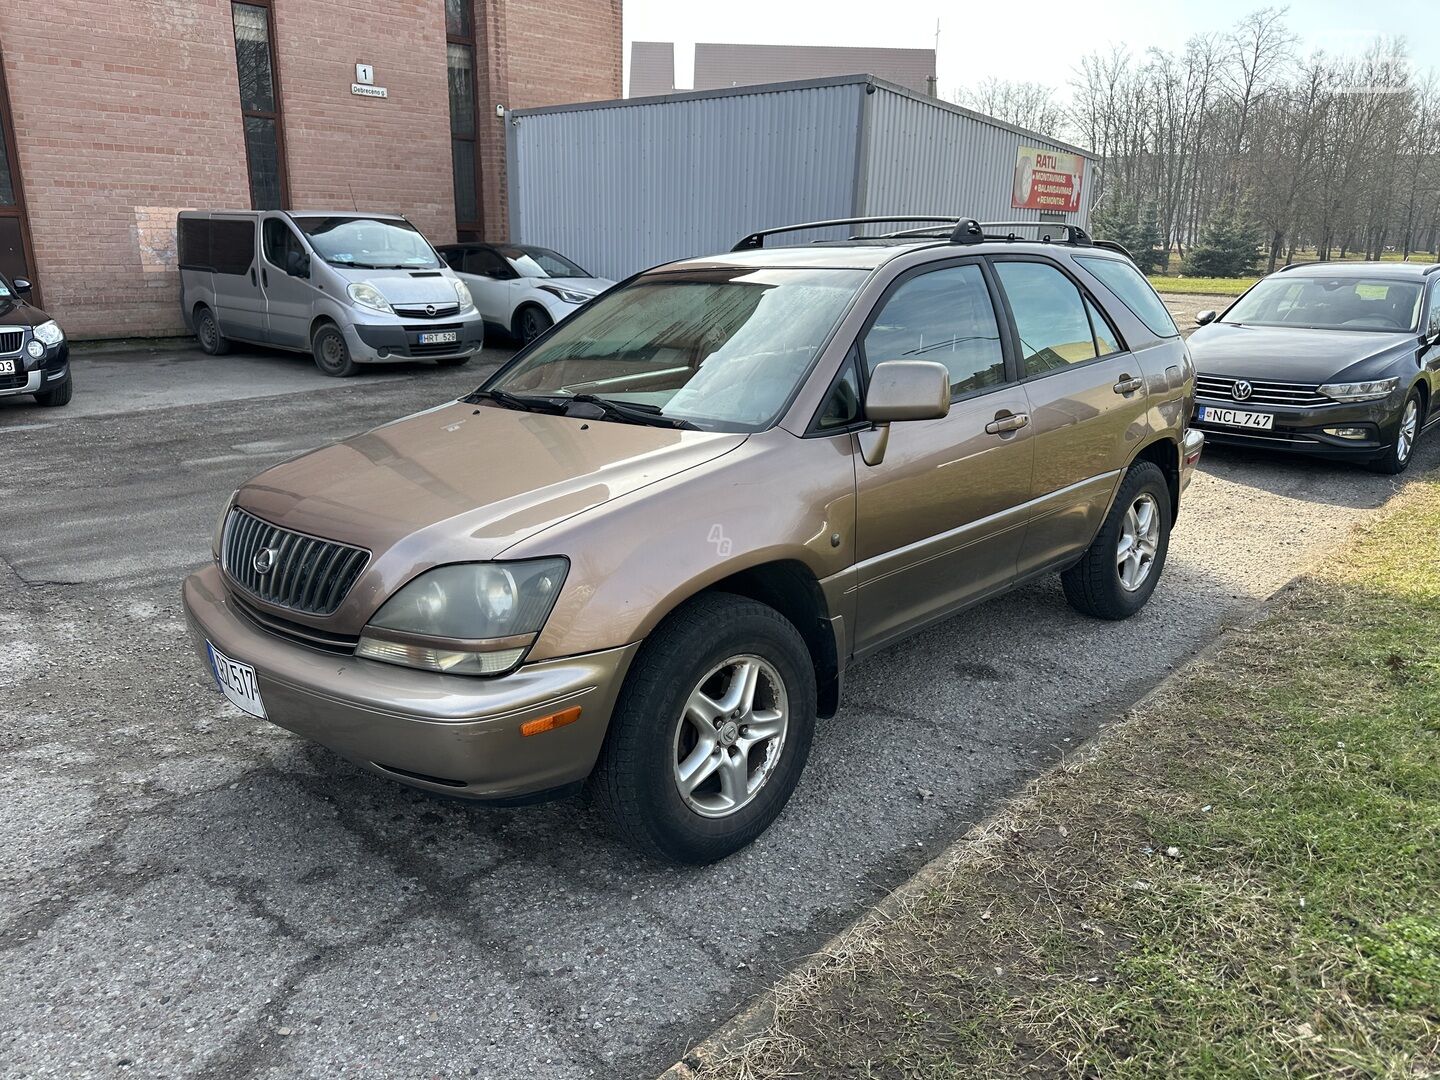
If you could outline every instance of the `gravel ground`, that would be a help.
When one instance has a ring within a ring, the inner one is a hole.
[[[411,369],[338,383],[321,378],[300,359],[273,354],[208,359],[164,348],[77,361],[75,405],[56,412],[0,402],[0,507],[0,935],[0,1077],[624,1077],[654,1075],[781,971],[1130,703],[1232,620],[1242,619],[1394,492],[1397,482],[1347,467],[1208,451],[1178,524],[1164,581],[1147,610],[1124,625],[1088,621],[1070,611],[1052,579],[945,623],[855,669],[841,714],[821,724],[801,790],[775,827],[747,852],[702,871],[655,867],[609,841],[578,800],[506,812],[440,802],[388,783],[225,705],[186,643],[177,583],[206,557],[216,507],[244,478],[287,456],[464,391],[482,370]],[[1438,440],[1420,449],[1417,470],[1440,464]]]

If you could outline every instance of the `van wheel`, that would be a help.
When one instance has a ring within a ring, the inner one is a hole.
[[[621,690],[600,759],[590,781],[590,792],[622,838],[640,852],[679,863],[704,864],[719,860],[752,842],[777,817],[794,791],[809,754],[817,712],[814,666],[799,632],[783,615],[766,605],[731,594],[716,593],[699,596],[669,616],[644,642]]]
[[[34,395],[38,404],[43,407],[61,407],[66,405],[71,401],[73,393],[72,375],[68,374],[58,385]]]
[[[516,318],[515,329],[515,335],[522,344],[528,344],[551,327],[553,322],[545,311],[538,307],[532,305],[522,309]]]
[[[1098,533],[1079,562],[1061,574],[1065,596],[1074,609],[1095,617],[1112,620],[1126,619],[1145,605],[1159,581],[1167,555],[1172,513],[1168,483],[1159,467],[1147,460],[1130,467],[1113,505]]]
[[[317,329],[312,339],[312,352],[315,364],[322,373],[334,377],[345,377],[352,376],[358,371],[358,367],[351,358],[350,351],[343,334],[336,326],[326,324]]]
[[[221,355],[229,352],[230,344],[221,332],[217,321],[212,311],[207,307],[200,307],[195,316],[195,332],[203,352],[210,355]]]

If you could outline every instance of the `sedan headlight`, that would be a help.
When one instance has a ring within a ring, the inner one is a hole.
[[[474,309],[473,297],[465,283],[457,278],[453,278],[451,282],[455,290],[460,312],[464,312]]]
[[[540,285],[539,288],[567,303],[578,305],[586,303],[594,297],[590,294],[576,291],[553,285]]]
[[[366,282],[355,282],[347,286],[347,293],[354,302],[367,308],[389,314],[394,313],[390,304],[380,291],[372,285]]]
[[[1386,379],[1362,382],[1324,384],[1319,387],[1319,392],[1338,401],[1345,402],[1359,402],[1384,398],[1394,391],[1399,386],[1399,377],[1394,377]]]
[[[64,340],[64,335],[57,323],[53,320],[49,320],[38,325],[34,326],[32,330],[33,336],[47,346],[56,346]]]
[[[568,559],[548,558],[527,561],[457,564],[437,567],[414,578],[385,603],[362,631],[356,656],[438,672],[474,675],[502,675],[517,666],[536,639],[555,602],[568,570]]]

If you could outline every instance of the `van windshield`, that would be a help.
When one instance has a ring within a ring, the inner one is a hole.
[[[484,387],[515,397],[565,398],[588,394],[707,430],[759,431],[774,422],[812,366],[829,335],[869,272],[849,269],[730,269],[644,277],[581,308]]]
[[[426,239],[408,221],[361,217],[294,216],[294,220],[317,253],[328,263],[335,266],[368,269],[435,269],[442,265]]]

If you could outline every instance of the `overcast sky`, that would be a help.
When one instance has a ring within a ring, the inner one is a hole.
[[[1151,45],[1174,49],[1195,33],[1226,29],[1242,15],[1265,5],[1254,0],[1028,0],[976,3],[971,0],[676,0],[624,0],[627,87],[630,42],[636,40],[675,41],[677,87],[692,86],[693,44],[698,41],[773,44],[854,45],[933,48],[939,18],[938,81],[942,97],[989,77],[1066,85],[1078,57],[1122,41],[1138,52]],[[1416,66],[1429,69],[1440,52],[1440,0],[1300,0],[1289,5],[1288,25],[1302,37],[1302,49],[1348,54],[1359,52],[1377,35],[1404,35]]]

